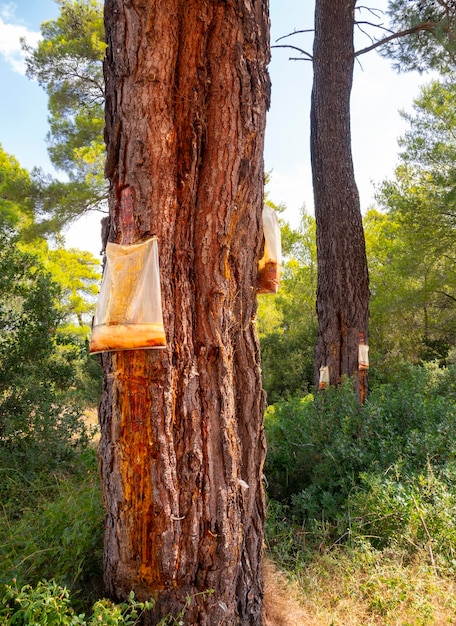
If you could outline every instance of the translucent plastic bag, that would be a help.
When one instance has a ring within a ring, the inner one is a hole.
[[[258,293],[277,293],[279,288],[280,280],[282,259],[281,248],[281,233],[276,211],[264,204],[262,216],[265,242],[263,256],[258,265]]]
[[[369,357],[368,353],[369,351],[369,346],[363,343],[359,344],[358,361],[358,366],[359,370],[368,370],[369,368]]]
[[[106,351],[165,347],[166,343],[162,312],[157,237],[138,244],[124,245],[108,243],[106,250],[106,264],[94,320],[92,335],[89,351],[95,353]]]

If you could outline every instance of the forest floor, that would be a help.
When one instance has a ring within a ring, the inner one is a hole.
[[[272,607],[271,620],[266,622],[266,626],[445,626],[456,623],[456,581],[441,575],[426,563],[426,555],[422,555],[424,562],[402,563],[399,554],[381,554],[354,552],[348,554],[342,549],[329,554],[318,556],[299,572],[288,573],[288,577],[268,563],[266,569],[266,607]]]

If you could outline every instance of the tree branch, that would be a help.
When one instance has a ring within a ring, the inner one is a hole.
[[[434,34],[434,29],[438,26],[438,22],[424,22],[411,28],[400,31],[382,39],[367,47],[355,52],[355,57],[359,56],[379,47],[391,41],[417,32],[424,31]]]
[[[276,41],[279,41],[285,38],[287,38],[296,34],[308,33],[309,32],[314,32],[314,29],[305,29],[307,30],[303,30],[293,31],[293,32],[283,36],[279,37]]]
[[[394,34],[394,32],[390,29],[386,27],[381,24],[376,24],[372,22],[365,20],[361,21],[356,21],[354,22],[356,26],[362,25],[366,25],[371,26],[375,28],[379,28],[380,29],[388,32]]]
[[[363,9],[366,10],[377,18],[381,16],[379,14],[384,15],[384,11],[374,8],[362,5],[356,7],[356,8],[360,13]]]
[[[309,53],[295,46],[289,45],[274,45],[270,47],[273,48],[289,48],[298,51],[307,57],[306,59],[292,59],[295,60],[311,60],[314,58]]]

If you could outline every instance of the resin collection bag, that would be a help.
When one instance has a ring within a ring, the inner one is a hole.
[[[123,245],[108,242],[106,250],[106,263],[93,325],[92,336],[89,351],[95,353],[106,351],[165,347],[166,343],[162,312],[157,238],[153,237],[148,240],[137,244]]]
[[[281,246],[281,233],[276,211],[264,204],[262,215],[263,219],[264,241],[265,239],[263,256],[258,265],[258,293],[277,293],[279,287],[282,261]]]

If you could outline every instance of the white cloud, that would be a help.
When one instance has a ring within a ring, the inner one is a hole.
[[[29,30],[26,26],[16,22],[18,21],[14,16],[14,5],[8,4],[0,7],[0,54],[16,73],[24,75],[26,70],[25,61],[25,55],[21,47],[21,38],[25,38],[28,44],[35,46],[38,42],[40,38],[40,33]]]

